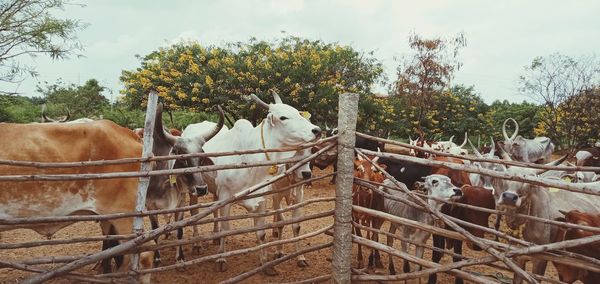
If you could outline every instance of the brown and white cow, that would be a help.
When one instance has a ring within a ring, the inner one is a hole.
[[[593,272],[558,263],[553,263],[558,272],[560,281],[571,283],[579,280],[586,284],[600,283],[600,273]],[[557,220],[564,221],[575,224],[596,227],[600,227],[600,214],[594,214],[584,213],[577,210],[568,211],[561,211],[565,218],[557,218]],[[578,229],[560,227],[553,241],[553,242],[557,242],[582,238],[599,234]],[[600,259],[600,247],[596,244],[589,244],[587,245],[579,246],[568,249],[568,251],[584,255],[598,259]]]
[[[138,136],[128,129],[106,120],[101,120],[88,123],[78,124],[51,123],[45,124],[18,124],[8,123],[0,124],[0,144],[2,148],[0,159],[26,161],[51,162],[72,162],[137,158],[141,156],[143,147]],[[0,181],[0,218],[19,218],[123,213],[134,211],[139,178],[113,178],[107,179],[64,181]],[[63,174],[89,174],[119,172],[137,172],[140,168],[138,163],[67,168],[37,168],[0,165],[0,176],[13,175]],[[10,225],[0,225],[0,232],[20,228],[27,228],[49,237],[62,228],[74,222],[57,223]],[[103,234],[127,234],[132,232],[132,218],[122,218],[100,222]],[[119,267],[124,268],[128,266],[129,258],[125,256]],[[110,261],[103,261],[103,268],[110,271]],[[162,107],[158,107],[157,116],[162,115]],[[162,129],[162,125],[157,125],[157,129]],[[104,248],[110,243],[103,243]]]
[[[384,207],[382,195],[366,187],[354,183],[352,190],[352,199],[353,205],[355,205],[376,210],[383,211]],[[359,154],[354,162],[354,177],[380,183],[384,182],[384,175],[380,172],[368,161],[362,158]],[[377,217],[361,213],[353,212],[352,217],[354,221],[368,227],[380,229],[384,221],[382,218]],[[383,268],[378,250],[372,249],[369,258],[368,268],[372,269],[374,265],[378,268]],[[359,244],[357,257],[359,269],[363,267],[362,245]],[[367,231],[367,238],[374,241],[378,242],[378,234]],[[358,228],[354,227],[356,236],[362,237],[362,231]],[[372,163],[377,163],[379,156],[372,159]],[[386,165],[378,165],[385,169]]]

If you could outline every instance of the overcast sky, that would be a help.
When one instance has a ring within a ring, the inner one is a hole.
[[[38,57],[34,61],[41,76],[27,79],[15,90],[29,96],[36,95],[35,86],[40,82],[54,82],[59,78],[68,83],[83,84],[87,79],[95,78],[113,91],[115,100],[122,86],[118,79],[123,69],[129,70],[139,67],[139,62],[133,55],[145,55],[159,47],[181,39],[196,39],[206,45],[219,45],[229,41],[245,41],[252,37],[269,40],[281,37],[281,30],[296,36],[349,45],[360,51],[374,51],[376,56],[384,65],[387,76],[394,79],[397,63],[394,58],[410,52],[407,42],[409,34],[413,31],[425,37],[450,37],[464,31],[468,45],[460,52],[460,59],[464,64],[454,82],[472,86],[489,103],[496,99],[507,99],[511,101],[521,101],[526,98],[517,93],[517,80],[524,67],[536,56],[545,56],[555,52],[575,57],[597,53],[600,48],[600,1],[486,1],[482,0],[462,1],[370,1],[346,0],[332,1],[274,0],[252,1],[180,1],[104,0],[87,2],[85,7],[69,6],[60,14],[90,24],[87,28],[79,33],[79,38],[85,46],[84,57],[61,61]],[[383,92],[384,87],[377,87],[376,91]]]

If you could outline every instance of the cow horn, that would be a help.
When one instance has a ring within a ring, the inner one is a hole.
[[[326,131],[330,130],[330,129],[327,124],[326,122],[325,125],[325,129]]]
[[[501,158],[505,160],[512,161],[512,158],[510,156],[500,144],[498,145],[500,150],[501,156]]]
[[[217,105],[217,108],[219,112],[219,120],[217,124],[211,133],[207,134],[204,138],[205,141],[209,141],[211,139],[223,128],[224,124],[224,113],[222,107],[219,105]]]
[[[174,146],[177,140],[177,137],[173,135],[164,128],[163,123],[162,115],[164,106],[162,102],[157,105],[155,122],[154,135],[159,135],[157,136],[163,138],[172,146],[170,147]]]
[[[562,214],[566,216],[569,212],[559,209],[558,211]]]
[[[464,147],[467,143],[467,138],[468,140],[467,136],[467,132],[465,132],[465,136],[463,137],[465,137],[463,143],[459,146],[460,148]]]
[[[271,89],[272,94],[274,99],[274,102],[278,104],[283,104],[283,103],[280,97],[277,92],[274,91],[276,90]]]
[[[448,142],[452,142],[455,136],[453,134],[448,141]]]
[[[254,94],[252,94],[251,93],[250,98],[261,107],[268,110],[269,109],[269,105],[267,104],[259,98]]]
[[[504,121],[503,126],[503,135],[506,141],[507,140],[511,140],[515,139],[517,135],[519,130],[519,126],[517,122],[512,118],[508,118]],[[506,132],[506,125],[509,120],[513,121],[515,125],[515,130],[511,137],[509,138]]]
[[[67,122],[70,118],[71,114],[70,115],[70,110],[67,108],[66,107],[67,113],[67,114],[65,118],[61,120],[57,121],[61,123]]]
[[[488,153],[489,158],[493,158],[494,156],[496,144],[492,136],[490,136],[491,142],[490,150],[489,155]]]
[[[484,157],[472,143],[469,139],[468,142],[472,148],[474,153],[475,153],[478,158],[484,158]]]
[[[570,155],[569,153],[554,161],[553,161],[550,162],[544,165],[548,166],[556,166],[560,164],[566,160]],[[536,175],[539,175],[549,170],[550,169],[538,169],[535,171]]]
[[[49,122],[56,122],[56,121],[52,119],[47,117],[45,113],[46,108],[46,104],[43,104],[42,107],[42,114],[41,112],[42,118],[42,123]]]

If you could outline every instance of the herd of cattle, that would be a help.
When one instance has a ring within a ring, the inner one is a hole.
[[[415,163],[393,158],[364,158],[357,156],[355,163],[355,178],[380,183],[379,191],[355,184],[353,188],[353,204],[433,225],[433,216],[397,200],[408,197],[370,163],[376,163],[409,190],[423,190],[431,197],[428,204],[448,215],[479,226],[488,227],[489,213],[446,204],[439,200],[448,200],[474,206],[504,211],[506,224],[513,230],[523,226],[523,240],[538,244],[584,237],[594,233],[560,227],[522,218],[519,214],[594,226],[600,225],[600,196],[553,189],[521,182]],[[224,113],[219,107],[219,122],[206,121],[187,126],[183,131],[165,128],[162,119],[162,105],[158,107],[153,137],[153,155],[160,156],[294,147],[337,134],[337,129],[322,129],[311,122],[306,114],[282,102],[279,96],[273,92],[274,103],[268,104],[253,95],[249,96],[255,103],[269,112],[257,127],[243,119],[236,121],[230,129],[224,125]],[[51,162],[68,162],[109,160],[141,157],[143,129],[130,130],[107,120],[82,119],[75,121],[53,120],[43,116],[48,123],[13,124],[0,122],[0,160]],[[12,218],[134,212],[138,183],[138,178],[105,179],[64,181],[0,181],[0,218]],[[171,175],[151,176],[146,201],[146,209],[171,209],[183,206],[186,200],[194,204],[200,196],[211,193],[215,200],[225,200],[284,171],[287,165],[279,165]],[[551,162],[554,145],[547,137],[525,138],[519,135],[518,123],[509,117],[503,124],[504,141],[494,142],[479,150],[471,144],[466,135],[462,144],[457,146],[452,140],[433,142],[420,138],[409,141],[412,146],[457,155],[468,155],[467,142],[476,157],[557,165],[563,162],[566,157]],[[489,162],[476,162],[437,155],[411,148],[404,154],[440,161],[469,165],[515,175],[528,175],[588,184],[600,189],[599,171],[546,171]],[[244,164],[310,156],[333,142],[325,142],[306,150],[212,157],[195,157],[154,163],[153,170],[161,170],[214,165]],[[139,171],[139,164],[120,164],[71,168],[39,168],[18,166],[0,163],[0,176],[26,176],[38,174],[77,174]],[[323,169],[331,165],[336,167],[337,151],[334,147],[297,169],[287,178],[261,189],[259,193],[282,188],[310,178],[313,165]],[[562,281],[571,282],[578,279],[588,283],[600,283],[600,274],[556,264]],[[0,232],[20,228],[28,228],[48,237],[71,223],[0,225]],[[289,206],[303,201],[303,185],[272,194],[274,208],[279,209],[284,198]],[[596,146],[578,150],[575,156],[577,166],[600,167],[600,148]],[[104,234],[129,234],[132,229],[132,219],[124,218],[99,222]],[[262,196],[236,202],[252,213],[264,213],[267,209],[266,197]],[[402,227],[402,238],[423,244],[431,237],[431,233]],[[462,242],[433,235],[433,243],[437,248],[453,247],[456,254],[462,254]],[[364,214],[354,213],[355,222],[378,229],[382,227],[383,219]],[[357,136],[355,147],[374,151],[385,150],[384,144]],[[573,252],[600,259],[597,246],[572,248]],[[378,251],[372,250],[367,266],[383,268]],[[546,261],[533,258],[533,272],[542,276],[546,268]],[[114,258],[119,270],[128,269],[129,255]],[[214,222],[214,232],[231,230],[228,221]],[[160,264],[160,252],[141,255],[144,262],[153,257],[153,265]],[[213,214],[224,217],[230,216],[231,203]],[[226,271],[226,258],[218,258],[215,263],[218,271]],[[112,259],[102,261],[103,273],[113,271]],[[483,230],[466,226],[466,230],[478,237],[484,237]],[[260,265],[270,261],[264,248],[259,255]],[[511,120],[515,125],[515,132],[509,137],[505,128]],[[255,232],[259,245],[265,243],[265,231]],[[301,255],[296,259],[299,268],[308,265],[306,258]],[[181,245],[176,252],[176,261],[185,261]],[[265,223],[265,217],[254,217],[254,224],[259,227]],[[219,239],[219,253],[225,252],[225,237]],[[118,245],[118,241],[104,241],[103,249]],[[443,254],[434,250],[433,261],[439,262]],[[363,267],[362,249],[359,245],[358,264]],[[299,236],[300,224],[293,224],[293,234]],[[158,220],[155,215],[151,220],[152,228],[158,228]],[[268,275],[278,274],[273,267],[263,271]],[[367,233],[367,237],[378,242],[378,234]],[[417,257],[423,257],[423,247],[416,247]],[[394,275],[395,269],[390,256],[389,272]],[[281,238],[283,228],[276,228],[274,235]],[[293,211],[294,218],[302,214],[299,207]],[[472,250],[482,250],[474,244],[467,243]],[[436,283],[436,275],[430,275],[429,283]],[[408,251],[408,244],[402,240],[402,250]],[[394,234],[398,227],[392,223],[390,233]],[[183,229],[178,229],[177,238],[183,238]],[[177,213],[174,219],[181,220],[184,213]],[[404,272],[411,270],[405,260]],[[277,213],[275,220],[282,220],[283,216]],[[361,230],[355,227],[356,235],[362,235]],[[199,230],[195,226],[192,234],[197,235]],[[388,238],[388,244],[393,246],[393,238]],[[279,246],[277,256],[284,255]]]

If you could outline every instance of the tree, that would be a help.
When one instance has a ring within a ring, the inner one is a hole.
[[[584,57],[577,59],[556,53],[545,57],[536,57],[529,66],[525,66],[525,71],[520,77],[520,91],[543,105],[543,110],[540,120],[541,125],[537,134],[549,136],[557,145],[570,147],[580,142],[578,134],[582,131],[583,121],[590,114],[576,112],[583,106],[590,104],[593,96],[580,96],[587,92],[591,92],[599,83],[600,68],[598,69],[599,63],[594,56]],[[579,96],[578,100],[573,98]]]
[[[108,99],[101,94],[105,89],[105,87],[99,85],[98,81],[94,79],[90,79],[80,86],[72,84],[66,86],[60,81],[52,85],[46,84],[46,86],[38,86],[38,90],[43,96],[47,103],[51,106],[50,111],[58,106],[68,109],[70,111],[72,118],[90,117],[94,116],[98,117],[109,104]]]
[[[398,77],[392,87],[392,91],[395,96],[403,97],[411,117],[413,128],[416,132],[425,131],[424,127],[427,119],[434,115],[431,107],[447,86],[453,77],[455,72],[460,68],[461,64],[457,59],[459,49],[466,45],[466,40],[463,34],[459,34],[455,38],[447,39],[436,38],[430,39],[425,39],[416,34],[411,34],[409,38],[409,47],[414,50],[414,54],[410,55],[404,56],[400,65],[397,70]]]
[[[25,55],[35,56],[40,55],[47,55],[54,59],[64,59],[83,48],[74,34],[85,26],[79,21],[59,18],[53,15],[54,11],[63,9],[68,2],[64,0],[44,0],[40,1],[28,0],[5,0],[0,3],[0,81],[11,83],[21,82],[26,74],[36,75],[34,67],[25,65],[19,62],[19,58]],[[3,93],[12,93],[6,90],[0,90]]]
[[[184,42],[160,49],[140,58],[142,66],[134,70],[124,70],[120,78],[126,87],[120,92],[124,95],[121,99],[132,107],[143,107],[149,89],[155,88],[161,97],[175,109],[212,112],[214,104],[221,104],[236,118],[247,118],[255,124],[260,117],[264,117],[264,111],[243,98],[253,92],[267,102],[272,102],[271,89],[276,90],[285,102],[299,109],[311,112],[313,121],[320,125],[337,123],[337,96],[345,92],[354,92],[369,95],[371,86],[382,78],[383,70],[381,64],[368,53],[359,52],[348,46],[304,39],[296,37],[287,37],[273,42],[259,41],[252,39],[248,42],[229,43],[222,47],[204,46],[197,42]]]

